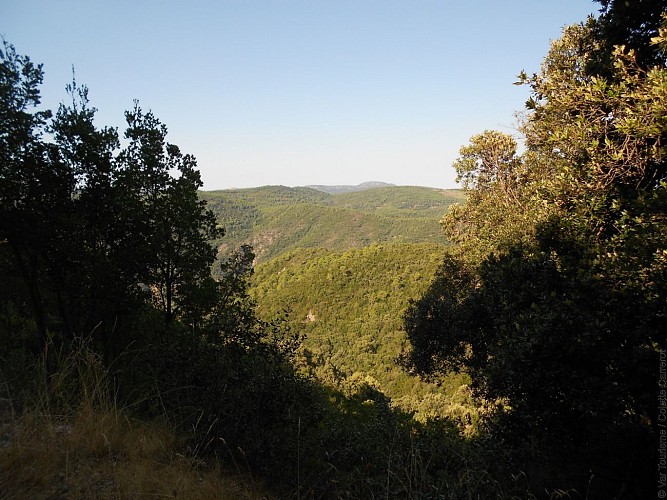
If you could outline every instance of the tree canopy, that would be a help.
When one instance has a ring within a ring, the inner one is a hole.
[[[442,220],[446,234],[460,246],[446,259],[428,291],[406,312],[405,325],[411,345],[404,358],[407,367],[430,378],[452,369],[468,372],[478,395],[497,406],[486,427],[501,445],[493,452],[508,452],[507,470],[527,472],[536,488],[589,490],[587,498],[642,497],[651,478],[656,411],[656,374],[659,352],[667,347],[666,233],[667,229],[667,119],[667,68],[664,63],[664,33],[657,21],[667,10],[664,2],[641,2],[628,8],[628,2],[603,2],[602,16],[564,29],[562,37],[554,41],[539,73],[519,77],[533,91],[520,127],[527,150],[517,156],[512,137],[489,130],[472,138],[454,165],[469,194],[466,204],[455,207]]]
[[[198,305],[214,300],[210,293],[206,299],[203,292],[214,288],[210,271],[216,252],[209,242],[222,234],[213,214],[197,196],[202,184],[194,157],[181,153],[178,147],[166,142],[167,128],[150,112],[144,112],[137,103],[125,114],[127,125],[122,146],[115,128],[98,128],[94,122],[96,110],[89,104],[87,88],[74,81],[66,87],[72,102],[61,105],[56,113],[40,109],[39,87],[43,77],[42,70],[5,41],[0,56],[2,99],[0,198],[0,235],[4,277],[16,285],[15,293],[4,297],[9,336],[17,334],[8,318],[29,317],[34,325],[34,349],[43,348],[49,335],[61,341],[93,332],[110,355],[123,345],[122,332],[132,330],[132,316],[151,304],[161,310],[165,327],[193,309],[206,314]]]

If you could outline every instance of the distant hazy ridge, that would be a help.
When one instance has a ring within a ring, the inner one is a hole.
[[[331,186],[325,185],[309,185],[305,187],[331,194],[337,194],[362,191],[372,189],[386,187],[396,187],[394,184],[374,181],[369,182],[365,182],[357,185],[335,185]]]

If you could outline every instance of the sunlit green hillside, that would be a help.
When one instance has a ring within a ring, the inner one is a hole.
[[[287,312],[293,330],[305,333],[309,369],[322,382],[337,388],[360,381],[370,383],[404,408],[417,411],[421,416],[466,413],[459,404],[468,398],[460,389],[463,379],[452,377],[441,388],[423,383],[400,368],[396,362],[405,339],[402,327],[402,315],[410,300],[418,298],[428,286],[447,244],[438,222],[451,205],[464,200],[462,191],[404,186],[379,187],[360,191],[331,194],[316,189],[268,186],[259,188],[200,193],[227,232],[218,244],[221,259],[245,242],[251,244],[257,257],[253,293],[261,314],[268,320]]]
[[[410,217],[414,218],[431,217],[439,219],[451,204],[465,201],[465,196],[462,190],[442,190],[430,188],[409,186],[397,186],[366,190],[359,192],[352,192],[335,195],[334,200],[335,205],[365,211],[369,211],[386,216],[399,217]]]
[[[257,267],[252,292],[258,303],[260,314],[269,320],[288,310],[293,328],[305,332],[310,359],[317,367],[315,375],[325,383],[339,387],[350,379],[368,381],[404,408],[415,410],[422,416],[447,414],[459,418],[467,418],[468,412],[460,405],[468,399],[466,391],[460,389],[465,379],[453,376],[447,378],[441,388],[421,382],[398,367],[396,361],[405,340],[402,324],[402,315],[411,299],[416,299],[423,293],[442,258],[445,246],[434,244],[374,244],[364,248],[338,252],[321,249],[304,249],[290,252]]]
[[[308,188],[290,188],[282,186],[268,186],[259,188],[201,192],[201,197],[206,200],[227,233],[217,244],[222,258],[246,242],[254,247],[258,262],[264,262],[284,252],[298,248],[324,248],[332,250],[343,250],[362,247],[375,242],[419,243],[423,242],[446,243],[438,222],[451,204],[463,200],[463,192],[456,190],[443,190],[421,187],[386,187],[333,195]]]

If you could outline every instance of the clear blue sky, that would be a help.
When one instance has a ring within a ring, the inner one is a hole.
[[[169,128],[168,140],[197,157],[206,190],[266,185],[355,184],[373,179],[403,185],[455,187],[452,162],[471,135],[490,128],[514,133],[515,112],[521,110],[529,89],[512,85],[520,71],[536,72],[550,44],[567,24],[581,22],[600,5],[587,0],[255,0],[158,1],[154,0],[1,0],[0,5],[0,33],[22,53],[44,64],[45,83],[42,89],[44,106],[54,109],[67,98],[64,89],[75,67],[77,82],[88,85],[92,104],[99,109],[97,123],[124,128],[123,113],[137,98],[144,109],[151,109]]]

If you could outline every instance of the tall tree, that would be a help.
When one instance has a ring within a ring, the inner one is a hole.
[[[445,229],[466,227],[460,234],[463,258],[449,258],[428,292],[406,314],[406,328],[413,350],[407,354],[407,366],[428,376],[449,369],[464,369],[470,374],[478,394],[499,404],[488,429],[506,446],[517,448],[506,463],[523,464],[537,487],[588,489],[587,498],[641,497],[647,493],[656,418],[654,395],[658,348],[665,349],[667,325],[667,247],[663,236],[667,230],[667,170],[665,140],[667,129],[667,70],[659,58],[649,65],[638,54],[635,37],[628,35],[607,61],[604,50],[610,42],[603,27],[621,11],[609,1],[606,16],[564,29],[563,37],[554,42],[539,74],[521,77],[533,90],[523,128],[528,150],[521,157],[522,179],[520,194],[505,208],[491,201],[475,183],[470,203],[445,217]],[[662,37],[652,29],[658,44]],[[625,33],[637,33],[630,25]]]
[[[140,269],[136,278],[152,288],[155,301],[163,311],[165,323],[169,324],[175,319],[184,305],[195,298],[195,288],[210,278],[210,268],[215,258],[215,251],[209,241],[221,235],[222,231],[217,227],[214,214],[205,208],[206,203],[198,198],[197,191],[203,185],[193,156],[182,154],[177,146],[166,142],[167,129],[150,111],[145,114],[136,103],[133,111],[126,113],[128,127],[124,135],[130,142],[119,156],[118,182],[124,195],[122,210],[126,210],[127,221],[134,229],[133,236],[140,238],[133,249],[141,255],[145,269]]]
[[[509,198],[517,182],[519,160],[517,156],[517,142],[509,135],[501,132],[488,130],[474,136],[470,140],[470,144],[460,149],[460,157],[453,163],[457,173],[457,182],[462,183],[464,190],[483,191],[498,185],[499,191]]]
[[[95,126],[95,109],[89,105],[87,88],[73,81],[67,88],[72,101],[61,105],[54,119],[49,111],[39,111],[39,89],[43,76],[42,69],[5,42],[0,54],[0,256],[6,280],[23,284],[15,296],[5,299],[16,310],[24,310],[24,303],[29,302],[40,348],[45,345],[48,330],[57,341],[93,332],[110,354],[123,347],[117,336],[132,329],[131,318],[147,301],[141,287],[150,289],[154,304],[161,309],[165,324],[171,323],[187,310],[213,308],[211,267],[216,253],[209,241],[222,234],[213,215],[197,195],[202,182],[193,156],[182,154],[177,146],[166,143],[167,128],[150,112],[144,113],[137,104],[126,116],[128,125],[125,135],[128,144],[121,150],[116,129]]]
[[[46,272],[45,256],[49,254],[58,235],[54,222],[68,210],[73,181],[73,175],[60,160],[57,150],[54,146],[43,141],[42,136],[51,114],[48,110],[38,110],[40,99],[39,87],[43,79],[42,65],[34,65],[27,56],[18,55],[13,46],[3,40],[3,46],[0,50],[0,241],[10,249],[5,255],[10,255],[22,279],[30,301],[39,343],[43,345],[46,339],[48,298],[43,292],[42,285]]]
[[[116,130],[109,127],[98,129],[94,123],[96,109],[89,105],[87,87],[78,85],[74,79],[66,88],[71,100],[68,104],[61,104],[49,128],[61,159],[74,177],[70,212],[59,224],[62,237],[59,242],[59,250],[49,257],[53,261],[52,276],[61,306],[61,315],[68,328],[70,335],[80,335],[94,331],[108,343],[113,324],[122,327],[118,323],[129,285],[118,271],[120,264],[117,260],[118,244],[123,235],[116,218],[118,211],[114,181],[116,176],[115,152],[119,144]]]
[[[528,175],[527,164],[517,153],[517,142],[512,136],[498,131],[488,130],[472,137],[467,145],[460,148],[460,155],[453,164],[457,174],[457,180],[461,182],[467,196],[465,205],[453,205],[440,222],[448,240],[459,245],[466,254],[479,257],[494,248],[500,240],[507,241],[521,241],[532,233],[532,226],[538,214],[533,210],[516,211],[516,205],[527,205],[534,180]]]

